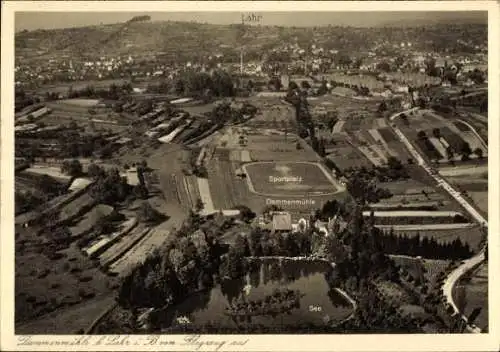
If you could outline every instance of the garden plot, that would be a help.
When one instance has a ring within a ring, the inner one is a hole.
[[[381,128],[377,130],[380,135],[387,143],[396,142],[399,140],[397,138],[390,128]]]
[[[395,195],[423,195],[424,193],[429,194],[434,194],[435,192],[434,188],[427,186],[420,182],[413,180],[406,180],[404,181],[400,181],[385,183],[381,183],[380,186],[382,188],[386,188]]]
[[[428,138],[426,139],[414,138],[414,142],[416,145],[424,154],[429,160],[439,160],[443,157],[442,156]]]
[[[399,157],[398,153],[391,149],[381,135],[377,129],[371,129],[367,132],[369,132],[371,136],[376,142],[377,143],[382,146],[389,155],[395,157]]]
[[[416,114],[428,125],[432,125],[434,127],[438,127],[442,125],[447,124],[447,120],[432,111],[428,110],[426,110]]]
[[[443,145],[443,144],[440,139],[433,137],[428,137],[429,141],[431,142],[434,147],[442,157],[441,161],[442,160],[447,160],[447,152],[446,150],[447,146]]]
[[[327,158],[334,162],[337,167],[341,170],[344,170],[351,167],[368,167],[372,165],[368,159],[360,152],[355,148],[349,145],[344,146],[335,148],[331,154],[327,155]]]
[[[377,118],[376,120],[375,118],[375,123],[376,129],[387,128],[388,128],[387,123],[387,121],[383,118]]]
[[[373,165],[378,166],[383,166],[386,162],[387,161],[383,158],[375,151],[372,148],[364,146],[359,146],[358,148],[363,155],[370,160]]]
[[[442,136],[455,152],[459,152],[462,148],[464,141],[459,134],[458,134],[450,129],[450,128],[446,126],[439,129]]]
[[[453,123],[458,130],[460,130],[460,132],[469,132],[470,130],[469,126],[468,126],[464,123],[463,122],[458,120],[459,121],[454,121],[454,123]]]
[[[366,138],[361,131],[354,132],[353,141],[357,146],[360,151],[364,155],[376,166],[382,166],[387,162],[387,158],[385,154],[375,145],[370,143],[367,137]]]
[[[470,147],[473,152],[477,149],[481,149],[483,152],[483,156],[486,157],[487,155],[487,148],[485,148],[484,144],[480,141],[474,133],[470,131],[466,131],[468,132],[462,132],[461,135],[464,141],[468,143]],[[477,156],[473,154],[472,153],[471,158],[476,158]]]

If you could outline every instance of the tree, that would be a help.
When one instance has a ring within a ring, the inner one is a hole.
[[[106,172],[105,176],[98,178],[96,182],[92,186],[91,191],[91,195],[98,201],[106,204],[113,205],[124,200],[130,191],[130,187],[128,185],[125,177],[122,177],[117,169],[112,169]]]
[[[148,201],[141,203],[137,211],[137,217],[138,221],[145,223],[154,223],[158,222],[163,219],[164,216],[152,207]]]
[[[425,139],[426,138],[427,138],[425,131],[420,131],[417,133],[417,137],[421,140]]]
[[[288,87],[288,91],[293,91],[299,88],[298,87],[298,86],[296,82],[294,81],[290,81]]]
[[[476,148],[475,150],[474,148],[474,153],[479,159],[483,158],[483,150],[480,148]]]
[[[454,156],[455,152],[453,148],[452,147],[452,146],[448,146],[446,149],[447,157],[449,160],[453,160],[455,155]]]
[[[64,161],[61,167],[61,171],[71,176],[72,177],[76,177],[80,176],[83,172],[83,169],[81,164],[78,159],[74,159],[71,161]]]
[[[335,56],[334,60],[336,65],[341,66],[347,66],[351,64],[352,62],[352,60],[350,56],[345,52],[338,52]]]
[[[434,137],[438,139],[441,137],[440,129],[438,128],[434,128],[432,131]]]
[[[402,66],[403,65],[405,60],[404,59],[402,56],[398,56],[395,60],[395,64],[398,68]]]
[[[149,194],[148,190],[146,186],[142,184],[138,184],[133,187],[133,193],[137,199],[147,199]]]
[[[227,97],[234,96],[235,91],[234,88],[234,84],[230,75],[226,71],[218,70],[213,73],[212,78],[213,91],[216,96]]]
[[[244,205],[239,205],[234,208],[240,211],[240,216],[241,220],[249,223],[250,222],[255,218],[256,214],[248,207]]]
[[[88,166],[87,171],[87,173],[91,178],[95,180],[106,175],[106,174],[103,168],[93,163],[92,163]]]
[[[199,198],[198,198],[195,205],[195,209],[196,213],[199,213],[203,211],[204,207],[204,202]]]
[[[281,80],[277,77],[273,77],[269,82],[269,86],[274,87],[272,88],[276,91],[280,91],[283,86]]]
[[[376,67],[378,71],[379,70],[385,72],[389,72],[391,71],[391,67],[389,63],[385,61],[381,61],[383,62],[378,63]]]
[[[472,151],[470,146],[469,143],[464,141],[461,147],[461,148],[460,152],[462,156],[462,160],[468,160]]]

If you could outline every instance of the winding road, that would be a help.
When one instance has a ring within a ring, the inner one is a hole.
[[[476,222],[487,228],[488,224],[486,219],[471,205],[461,196],[460,192],[457,191],[427,163],[408,139],[394,123],[390,123],[392,129],[421,167],[437,182],[438,186],[442,188],[450,194],[469,214]],[[472,257],[461,262],[459,266],[448,275],[442,287],[443,293],[448,303],[454,311],[453,315],[460,314],[463,319],[467,322],[467,319],[459,310],[453,299],[452,293],[453,289],[460,278],[485,260],[485,249],[483,248],[479,253]],[[392,115],[389,119],[391,122],[402,114],[408,114],[418,109],[417,107],[409,110],[403,111]],[[474,333],[479,333],[482,331],[474,325],[468,325],[467,330]]]

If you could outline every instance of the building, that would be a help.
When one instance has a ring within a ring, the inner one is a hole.
[[[292,229],[292,223],[291,214],[287,212],[275,212],[273,213],[272,214],[272,228],[273,232],[290,232]]]
[[[288,90],[289,85],[290,81],[290,78],[288,74],[283,74],[282,76],[281,74],[281,79],[282,87],[284,90]]]

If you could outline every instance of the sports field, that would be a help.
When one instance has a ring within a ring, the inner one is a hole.
[[[250,191],[261,195],[276,196],[280,195],[285,196],[291,196],[298,195],[303,196],[308,195],[308,196],[332,194],[341,190],[331,175],[326,169],[317,163],[307,162],[256,162],[242,166],[247,176],[247,181]]]

